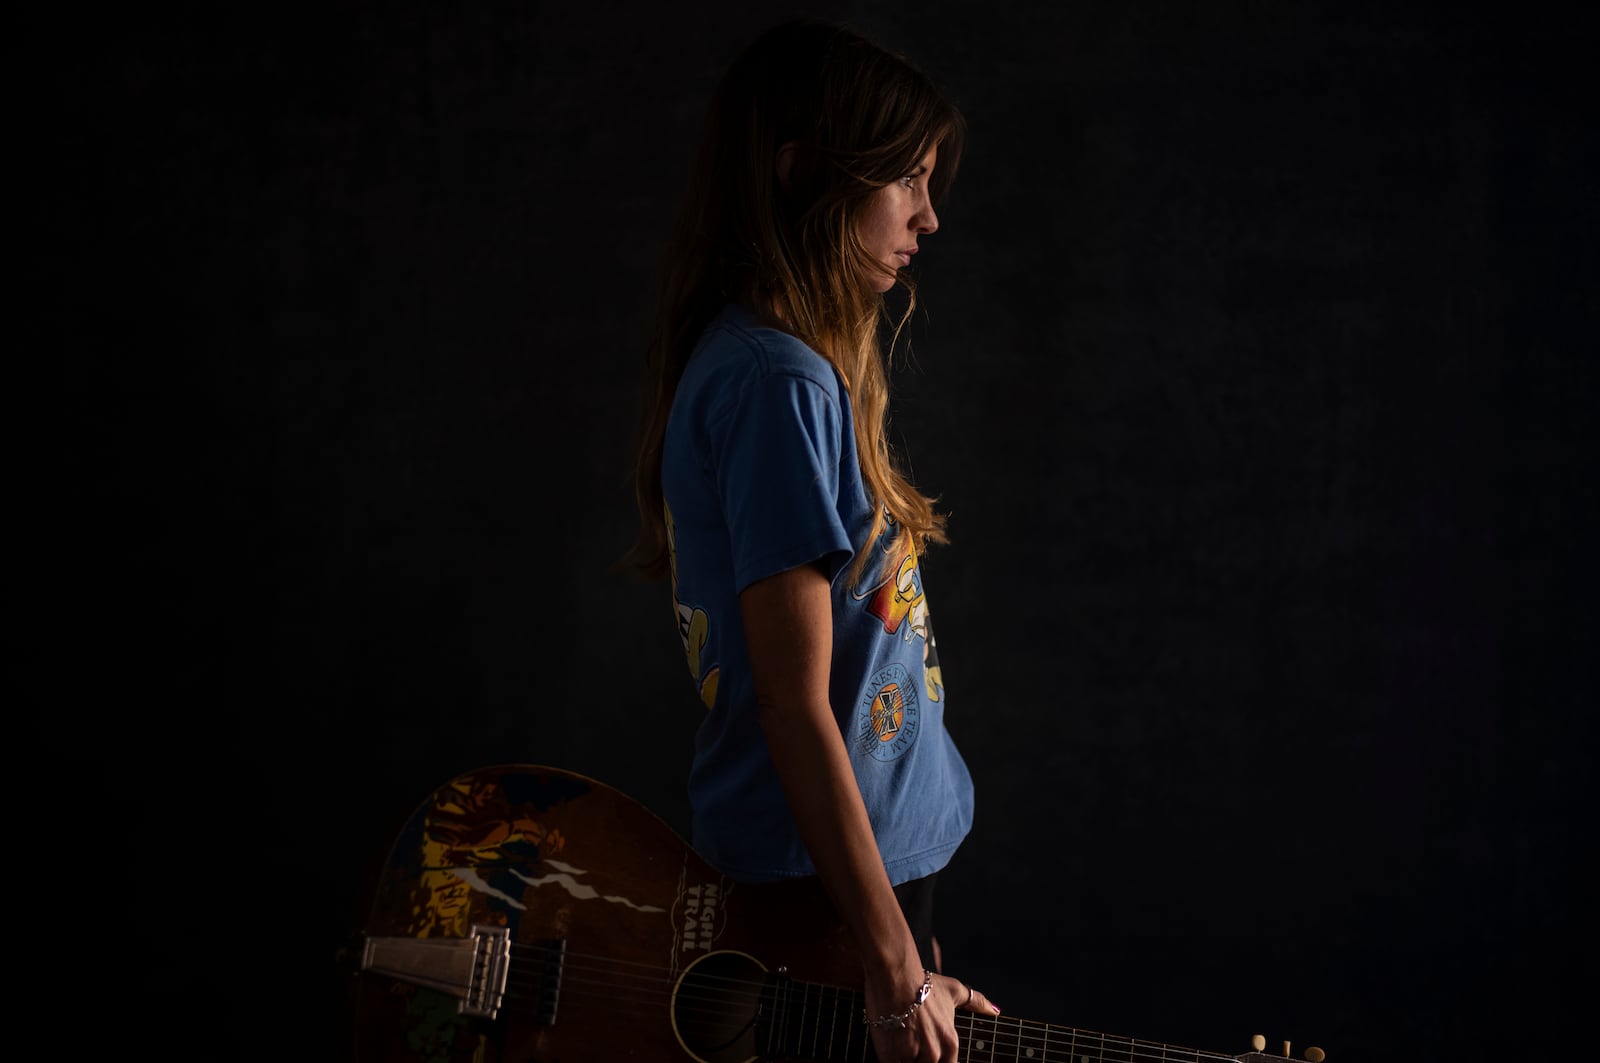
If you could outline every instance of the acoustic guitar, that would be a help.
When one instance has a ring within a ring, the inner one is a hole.
[[[613,1063],[626,1060],[743,1063],[753,1060],[863,1061],[875,1059],[863,1020],[859,962],[851,935],[813,880],[766,885],[735,884],[702,860],[668,825],[636,801],[593,779],[551,767],[501,764],[462,774],[428,796],[405,823],[377,875],[369,916],[352,949],[353,1056],[362,1063]],[[962,1063],[1219,1063],[1283,1063],[1258,1050],[1232,1056],[1020,1019],[958,1011]]]

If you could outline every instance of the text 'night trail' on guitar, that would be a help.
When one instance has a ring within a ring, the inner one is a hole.
[[[603,1063],[623,1060],[740,1063],[757,1059],[866,1061],[874,1058],[862,1019],[861,971],[850,934],[813,881],[737,885],[714,870],[659,818],[629,797],[590,778],[543,766],[502,765],[465,773],[430,794],[406,823],[379,874],[370,915],[356,946],[354,1053],[357,1061]],[[963,1063],[1031,1061],[1066,1063],[1282,1063],[1283,1058],[1255,1051],[1237,1055],[1207,1052],[1002,1016],[989,1017],[963,1011],[956,1014]]]

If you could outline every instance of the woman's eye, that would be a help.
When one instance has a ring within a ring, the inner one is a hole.
[[[901,179],[901,183],[909,190],[914,190],[915,186],[914,183],[915,175],[907,175]]]

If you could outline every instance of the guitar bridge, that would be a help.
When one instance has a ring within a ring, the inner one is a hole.
[[[359,969],[386,975],[411,984],[428,987],[458,998],[458,1013],[494,1019],[504,998],[510,957],[510,938],[508,929],[473,925],[466,938],[366,937]],[[553,1000],[549,1010],[553,1019]]]

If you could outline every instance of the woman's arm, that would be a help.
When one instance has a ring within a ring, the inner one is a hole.
[[[833,631],[829,581],[819,567],[803,566],[758,581],[741,592],[740,605],[761,722],[773,761],[803,841],[832,902],[857,939],[862,954],[867,1009],[873,1016],[904,1011],[921,989],[925,973],[915,943],[890,885],[829,699],[829,680]],[[875,1029],[872,1034],[879,1059],[885,1062],[955,1060],[957,1048],[953,1014],[959,1005],[991,1015],[998,1010],[957,980],[934,975],[928,1000],[912,1014],[907,1030]]]

